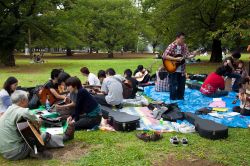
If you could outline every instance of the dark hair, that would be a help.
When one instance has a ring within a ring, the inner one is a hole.
[[[236,59],[240,59],[241,55],[242,54],[238,51],[234,51],[232,54],[232,57]]]
[[[58,84],[61,84],[62,82],[66,82],[67,79],[71,77],[70,76],[69,74],[65,72],[61,72],[58,76]]]
[[[5,82],[3,88],[7,91],[10,96],[12,92],[13,94],[13,91],[11,89],[11,85],[16,83],[19,81],[14,77],[9,77]]]
[[[110,68],[106,70],[106,74],[110,75],[111,76],[115,75],[116,73],[114,69],[112,68]]]
[[[59,69],[53,69],[51,72],[51,79],[53,79],[57,78],[62,71]]]
[[[124,72],[125,75],[126,73],[126,76],[130,78],[131,76],[132,78],[132,71],[130,69],[126,69]]]
[[[83,67],[80,69],[81,73],[89,75],[88,74],[90,73],[88,68],[87,67]]]
[[[77,77],[71,77],[67,79],[66,82],[66,86],[78,87],[76,88],[78,89],[82,88],[82,85],[80,79]]]
[[[243,88],[243,85],[250,82],[249,78],[247,77],[245,78],[241,78],[241,79],[239,83],[239,88]]]
[[[144,67],[142,66],[144,65],[138,65],[137,70],[142,71]]]
[[[244,61],[240,60],[239,60],[235,63],[237,63],[237,68],[239,64],[244,64],[241,66],[245,67],[245,65]]]
[[[106,72],[103,70],[99,70],[98,74],[98,78],[106,78]]]
[[[217,68],[215,73],[221,76],[223,76],[228,72],[226,68],[227,67],[221,66]]]
[[[181,32],[179,32],[176,34],[176,38],[178,38],[182,36],[185,36],[185,33]]]

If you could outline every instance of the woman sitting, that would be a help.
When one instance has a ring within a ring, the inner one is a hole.
[[[18,80],[14,77],[9,77],[5,82],[3,88],[0,92],[0,116],[4,113],[11,104],[11,101],[10,96],[16,89],[18,85]]]
[[[160,92],[168,92],[169,90],[169,83],[168,74],[164,67],[161,67],[156,73],[156,78],[157,78],[155,87],[155,91]]]
[[[225,82],[223,77],[227,72],[227,71],[226,67],[222,66],[218,68],[217,68],[216,72],[214,72],[209,75],[208,76],[202,85],[200,89],[200,92],[204,95],[210,97],[217,98],[215,97],[220,97],[228,95],[228,91],[224,91],[225,87]]]
[[[99,105],[96,101],[89,93],[86,89],[83,88],[80,79],[76,77],[71,77],[67,79],[66,83],[67,89],[68,89],[70,93],[77,93],[77,95],[74,112],[70,118],[74,120],[75,122],[75,128],[76,130],[87,129],[91,129],[96,126],[100,124],[101,120],[101,114],[100,116],[101,110]]]

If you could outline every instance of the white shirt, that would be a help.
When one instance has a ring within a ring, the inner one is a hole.
[[[10,96],[6,90],[4,89],[3,88],[0,92],[0,113],[3,112],[5,112],[10,105],[11,105],[11,101]]]
[[[89,73],[88,78],[89,85],[96,85],[100,86],[100,84],[101,86],[100,81],[97,77],[97,76],[92,73]]]
[[[181,54],[181,46],[177,45],[177,47],[175,51],[176,56],[177,54]],[[179,66],[176,70],[176,72],[181,73],[181,66]]]

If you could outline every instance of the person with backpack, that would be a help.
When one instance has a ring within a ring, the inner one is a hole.
[[[138,86],[139,82],[134,78],[132,76],[132,71],[130,69],[126,69],[124,72],[124,76],[126,80],[125,80],[127,83],[128,84],[132,87],[132,92],[130,96],[127,98],[134,99],[136,96],[136,94],[138,90]]]

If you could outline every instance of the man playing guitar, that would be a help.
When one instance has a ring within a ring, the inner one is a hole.
[[[177,34],[176,39],[174,42],[169,45],[163,54],[162,58],[165,59],[173,61],[177,61],[181,62],[184,59],[190,59],[196,56],[197,54],[197,52],[193,52],[193,54],[191,54],[188,50],[188,48],[184,42],[185,40],[185,34],[181,32]],[[170,74],[169,73],[170,93],[170,100],[182,100],[184,99],[185,85],[186,77],[185,77],[186,67],[185,62],[183,65],[179,66],[175,72]],[[177,57],[177,55],[182,55],[182,57]]]

